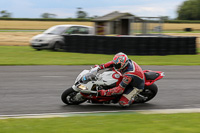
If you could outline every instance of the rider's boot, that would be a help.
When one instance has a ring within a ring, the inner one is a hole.
[[[131,92],[127,94],[123,94],[119,101],[119,105],[123,107],[126,107],[131,105],[134,101],[135,96],[142,91],[140,90],[142,89],[139,89],[135,87],[134,88]]]

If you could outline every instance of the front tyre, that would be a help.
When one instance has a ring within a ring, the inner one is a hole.
[[[153,84],[149,86],[145,86],[144,90],[138,94],[135,98],[135,101],[132,103],[144,103],[148,101],[149,101],[155,97],[158,91],[158,89],[157,85],[153,83]]]
[[[63,51],[62,43],[58,41],[57,40],[54,44],[53,49],[55,51]]]
[[[82,103],[86,101],[87,100],[83,98],[79,98],[79,99],[78,101],[76,97],[78,93],[79,92],[74,91],[73,88],[67,88],[69,89],[65,90],[61,96],[61,99],[65,104],[70,105],[77,105]]]

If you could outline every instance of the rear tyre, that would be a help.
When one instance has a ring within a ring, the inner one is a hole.
[[[70,105],[77,105],[82,103],[86,101],[86,99],[83,99],[83,98],[77,101],[76,96],[76,95],[79,93],[73,90],[75,89],[71,88],[67,88],[69,89],[65,90],[61,96],[61,99],[65,104]]]
[[[145,86],[144,90],[138,94],[135,98],[134,102],[132,103],[144,103],[148,101],[149,101],[155,97],[158,91],[158,89],[157,85],[153,83],[153,84],[149,86]]]

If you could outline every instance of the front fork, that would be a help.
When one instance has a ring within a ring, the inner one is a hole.
[[[81,90],[75,85],[73,85],[72,88],[74,91],[79,92]]]

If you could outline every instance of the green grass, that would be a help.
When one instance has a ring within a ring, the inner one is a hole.
[[[200,54],[200,48],[198,48],[197,51],[198,54]]]
[[[200,127],[199,128],[200,122],[198,118],[200,118],[200,113],[192,113],[188,114],[155,114],[151,115],[137,114],[126,114],[116,115],[94,116],[82,116],[76,117],[54,118],[49,118],[43,119],[45,118],[35,119],[8,119],[0,120],[0,133],[199,133]]]
[[[28,46],[0,46],[0,65],[91,65],[104,63],[109,61],[113,59],[113,55],[93,54],[82,54],[78,53],[62,52],[56,52],[45,50],[41,51],[37,51],[32,48]],[[200,56],[199,54],[197,55],[177,55],[157,56],[129,56],[129,58],[137,62],[138,64],[143,65],[200,65]],[[197,51],[200,52],[200,50]]]

